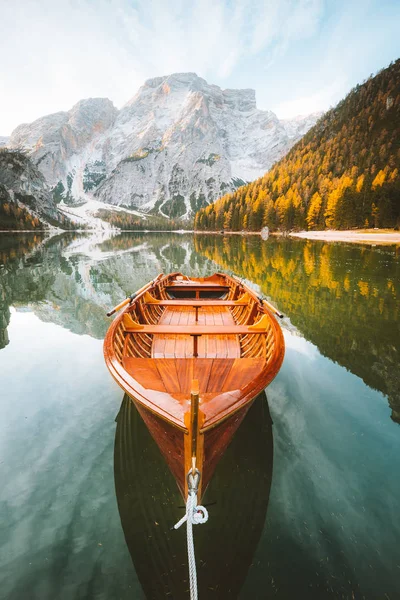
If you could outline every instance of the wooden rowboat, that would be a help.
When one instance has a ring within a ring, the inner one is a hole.
[[[111,311],[110,315],[125,306],[125,310],[114,320],[105,337],[104,348],[105,361],[114,379],[131,398],[165,458],[183,496],[186,500],[188,489],[187,476],[190,470],[201,473],[197,497],[201,498],[218,462],[254,400],[279,372],[284,356],[284,340],[280,326],[272,313],[282,316],[278,311],[236,278],[219,273],[206,278],[189,278],[177,272],[166,276],[160,275]]]

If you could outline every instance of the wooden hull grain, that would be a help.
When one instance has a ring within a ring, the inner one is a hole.
[[[196,527],[195,536],[199,598],[216,599],[237,599],[247,577],[251,577],[251,567],[265,522],[273,470],[273,449],[272,424],[264,392],[255,400],[228,448],[219,462],[203,500],[208,507],[210,518],[206,527]],[[131,400],[125,395],[117,420],[114,457],[115,486],[119,512],[126,541],[135,569],[146,598],[156,600],[167,598],[183,600],[188,598],[187,553],[184,528],[170,531],[172,526],[182,517],[183,503],[170,471]],[[267,569],[265,575],[265,590],[269,583]]]
[[[143,287],[121,314],[114,320],[106,335],[104,349],[106,364],[115,380],[134,402],[138,411],[160,449],[175,479],[183,498],[187,496],[187,474],[194,464],[201,474],[199,496],[203,495],[216,467],[254,400],[272,380],[280,369],[284,354],[284,344],[282,332],[269,306],[251,290],[235,279],[223,274],[216,274],[207,278],[191,278],[175,273],[167,276],[158,276],[156,280]]]
[[[150,411],[141,404],[133,399],[135,405],[139,413],[147,427],[151,435],[157,444],[173,475],[183,496],[185,492],[185,484],[183,468],[185,453],[185,433],[170,422],[161,418],[156,414]]]
[[[169,468],[175,479],[181,493],[184,497],[186,492],[186,474],[183,467],[185,463],[185,448],[189,442],[189,434],[176,427],[171,423],[150,411],[134,398],[131,398],[154,440],[157,444]],[[198,496],[201,498],[209,483],[217,465],[247,413],[252,403],[252,400],[243,407],[201,435],[200,446],[203,452],[198,457],[197,465],[202,475],[200,482]],[[186,455],[189,451],[186,447]]]

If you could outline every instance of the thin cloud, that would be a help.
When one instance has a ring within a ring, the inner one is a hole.
[[[316,32],[323,13],[323,7],[322,0],[281,0],[278,2],[261,2],[260,13],[255,15],[254,29],[250,49],[253,55],[275,44],[274,54],[278,55],[284,51],[291,43],[301,39],[309,38]]]
[[[345,87],[345,80],[338,79],[330,84],[314,93],[283,102],[275,108],[276,113],[281,118],[290,118],[299,115],[306,115],[315,112],[321,111],[322,107],[325,109],[329,107],[333,98],[341,97],[343,90]]]
[[[347,81],[349,73],[354,77],[360,72],[363,48],[373,63],[390,44],[390,39],[374,29],[377,18],[364,22],[371,7],[377,10],[390,31],[396,21],[396,3],[389,0],[367,0],[365,6],[340,0],[333,7],[324,0],[216,0],[173,1],[157,0],[56,0],[20,0],[15,3],[2,3],[0,27],[0,48],[3,60],[0,66],[0,135],[7,135],[17,125],[58,110],[67,110],[80,99],[90,97],[108,97],[120,108],[147,78],[184,71],[194,71],[208,81],[224,87],[252,87],[256,89],[259,105],[265,108],[279,107],[295,109],[296,101],[303,112],[311,112],[318,99],[328,105],[333,101],[329,96],[329,83],[333,80]],[[380,40],[374,46],[375,55],[371,54],[371,39]],[[391,9],[380,10],[382,2],[390,5]],[[310,109],[305,107],[310,98]]]

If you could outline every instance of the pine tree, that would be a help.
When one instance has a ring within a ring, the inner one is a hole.
[[[261,178],[217,200],[215,210],[218,216],[220,203],[223,217],[233,204],[232,229],[260,229],[264,224],[272,229],[343,227],[363,227],[367,221],[370,225],[377,223],[381,226],[395,226],[400,224],[400,184],[398,175],[400,168],[400,64],[399,60],[362,85],[356,86],[336,108],[327,112],[316,125],[292,149],[289,153]],[[200,224],[203,229],[214,228],[215,213],[207,206]]]

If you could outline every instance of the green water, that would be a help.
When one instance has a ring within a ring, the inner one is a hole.
[[[0,234],[0,598],[11,600],[128,599],[150,597],[185,598],[184,531],[170,533],[171,520],[184,513],[174,485],[142,423],[122,405],[115,448],[116,421],[124,395],[107,374],[102,355],[102,339],[109,324],[104,312],[159,273],[180,270],[189,275],[207,275],[221,269],[236,273],[275,302],[286,315],[282,323],[287,348],[284,366],[267,391],[268,401],[261,416],[253,412],[218,469],[208,493],[210,522],[194,531],[198,541],[199,580],[203,598],[338,598],[395,599],[400,597],[400,358],[400,255],[390,248],[272,239],[265,242],[256,237],[161,234],[125,234],[110,240],[71,234],[47,240],[27,234]],[[213,568],[220,553],[230,565]]]

